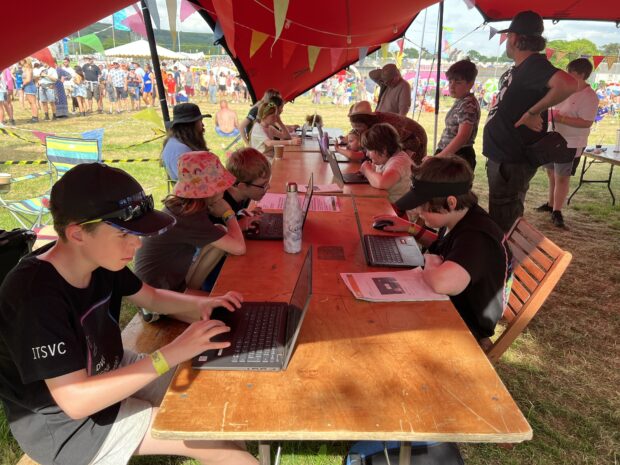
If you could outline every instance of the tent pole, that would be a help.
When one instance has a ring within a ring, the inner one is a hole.
[[[437,134],[439,113],[440,87],[441,63],[442,36],[443,28],[444,4],[443,0],[439,4],[439,19],[437,43],[437,64],[436,81],[435,104],[434,138],[433,139],[433,153],[435,152],[437,145]]]
[[[141,0],[141,4],[150,51],[153,64],[153,69],[156,80],[158,95],[164,122],[170,121],[166,98],[166,93],[164,88],[159,57],[157,52],[155,38],[150,14],[145,0]]]
[[[426,8],[424,11],[424,15],[422,31],[422,35],[420,41],[419,54],[416,74],[414,86],[414,99],[413,104],[412,119],[415,119],[415,115],[417,100],[420,71],[421,71],[421,63],[423,51],[423,47],[428,9]]]

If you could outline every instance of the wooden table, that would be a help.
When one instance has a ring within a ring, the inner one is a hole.
[[[606,150],[599,153],[595,153],[592,151],[583,151],[583,162],[578,185],[568,198],[567,204],[570,204],[570,201],[583,184],[596,183],[601,183],[606,184],[612,198],[612,205],[615,205],[615,196],[611,188],[611,183],[615,164],[616,165],[620,165],[620,152],[614,152],[615,147],[614,145],[604,146]],[[596,163],[609,163],[610,167],[607,179],[585,179],[585,175],[589,168]],[[594,150],[593,148],[589,148],[586,150]],[[590,157],[590,161],[586,159]]]
[[[390,440],[413,441],[476,442],[519,442],[532,438],[532,430],[475,340],[449,301],[409,303],[373,303],[355,300],[339,278],[339,271],[368,271],[363,258],[351,198],[341,197],[342,213],[311,212],[304,228],[304,252],[313,245],[313,296],[291,363],[285,372],[219,371],[195,371],[187,361],[178,368],[153,425],[153,436],[165,439],[285,440]],[[241,291],[248,300],[288,300],[305,254],[285,254],[280,241],[248,241],[246,256],[228,257],[213,291],[215,296],[232,289]],[[385,199],[359,198],[356,203],[364,232],[370,232],[370,220],[374,214],[388,211],[390,207]],[[409,450],[406,446],[401,452],[401,463],[409,463]],[[268,449],[260,446],[261,463],[267,463]]]

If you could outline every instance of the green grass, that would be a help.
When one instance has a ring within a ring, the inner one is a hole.
[[[523,335],[519,337],[497,366],[497,371],[533,428],[534,438],[511,449],[502,448],[496,445],[470,444],[460,446],[467,464],[618,464],[620,414],[618,387],[620,383],[620,352],[618,346],[620,295],[620,206],[612,207],[609,194],[603,185],[584,185],[564,212],[569,231],[560,231],[554,228],[546,216],[533,212],[533,208],[546,200],[547,181],[544,173],[539,171],[532,181],[526,208],[526,218],[552,240],[573,254],[573,262],[555,290]],[[161,148],[161,140],[130,149],[126,146],[151,138],[153,133],[150,125],[131,119],[131,114],[125,113],[119,116],[106,114],[38,124],[35,129],[50,132],[79,132],[106,126],[103,152],[105,158],[154,158],[153,162],[118,165],[136,177],[158,201],[166,195],[165,176],[157,161]],[[348,443],[288,442],[283,444],[282,465],[340,465]],[[298,98],[296,102],[286,106],[283,119],[290,124],[303,122],[304,116],[318,110],[328,127],[348,128],[347,108],[328,104],[313,106],[307,98]],[[30,144],[0,134],[0,160],[44,159],[44,150],[40,144]],[[19,448],[11,436],[0,409],[0,464],[13,465],[21,454]],[[593,143],[613,144],[620,121],[607,116],[593,131],[589,141]],[[479,135],[476,146],[479,162],[476,170],[475,189],[486,208],[488,192]],[[46,180],[40,179],[14,188],[9,195],[15,199],[44,191],[50,186]],[[215,135],[212,122],[206,120],[206,137],[210,148],[222,158],[229,140]],[[131,464],[186,465],[196,463],[182,458],[134,458]],[[607,178],[609,164],[595,164],[588,173],[588,178]],[[32,166],[0,166],[0,170],[17,175],[40,170]],[[433,114],[424,113],[419,120],[429,135],[429,148],[432,144]],[[4,230],[18,226],[5,210],[0,210],[0,225]],[[126,323],[136,310],[126,303],[123,308],[122,324]],[[247,111],[249,104],[231,104],[241,118]],[[198,100],[202,110],[215,113],[215,106]],[[620,196],[620,184],[617,173],[611,187]],[[445,112],[441,112],[438,133],[442,130]],[[25,112],[18,110],[17,119],[25,120]],[[450,99],[442,103],[444,110],[450,107]],[[36,140],[27,133],[17,132],[30,140]],[[571,193],[578,181],[574,177],[571,182]],[[256,452],[256,443],[250,443],[249,448]]]

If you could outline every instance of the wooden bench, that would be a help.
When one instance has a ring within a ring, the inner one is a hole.
[[[140,353],[149,353],[160,348],[170,342],[182,332],[187,326],[187,324],[174,320],[166,318],[153,323],[145,323],[139,311],[127,325],[122,332],[122,337],[124,348],[130,350]],[[16,465],[40,465],[25,454],[24,454]]]

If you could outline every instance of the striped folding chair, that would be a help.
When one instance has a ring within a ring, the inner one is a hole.
[[[54,182],[72,167],[78,164],[96,162],[101,161],[101,154],[97,140],[66,138],[54,136],[46,136],[46,154],[49,165],[49,171],[29,174],[18,178],[12,178],[10,186],[23,181],[27,181],[44,175],[50,178],[49,188],[45,193],[25,199],[15,200],[3,199],[0,192],[0,207],[6,208],[21,226],[28,229],[42,228],[47,222],[45,217],[49,212],[48,207],[50,190]]]

